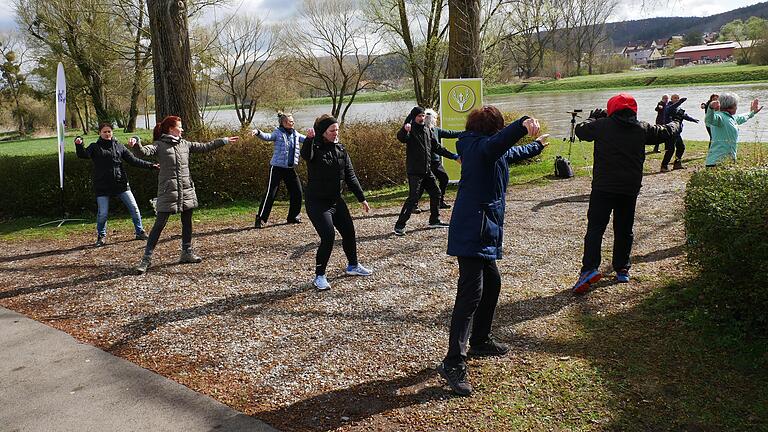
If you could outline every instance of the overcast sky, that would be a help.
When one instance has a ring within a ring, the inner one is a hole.
[[[662,16],[708,16],[750,5],[760,3],[760,0],[644,0],[624,0],[610,21],[620,21],[632,19],[639,19]],[[205,18],[213,18],[234,10],[240,13],[253,14],[271,21],[285,19],[295,12],[296,7],[300,0],[231,0],[231,6],[214,10],[209,9]],[[12,7],[11,0],[0,0],[0,31],[7,30],[14,26],[14,13]],[[641,3],[645,3],[646,7],[641,7]],[[663,8],[657,4],[664,4]]]

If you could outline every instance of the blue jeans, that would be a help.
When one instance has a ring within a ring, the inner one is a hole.
[[[135,233],[138,234],[143,231],[142,221],[138,206],[131,191],[129,190],[117,195],[122,201],[128,209],[131,215],[135,229]],[[97,196],[96,198],[98,207],[97,216],[97,235],[101,237],[105,237],[109,206],[109,202],[110,196]]]

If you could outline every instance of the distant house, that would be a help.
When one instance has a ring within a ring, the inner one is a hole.
[[[733,57],[736,50],[749,47],[753,44],[753,41],[742,41],[738,42],[728,41],[722,42],[714,42],[702,45],[689,46],[683,47],[674,52],[675,66],[687,64],[691,62],[702,63],[717,61],[724,61]]]
[[[648,64],[649,60],[654,60],[663,57],[662,53],[659,48],[651,46],[649,47],[638,47],[626,47],[621,53],[623,56],[631,60],[635,65],[643,65]]]

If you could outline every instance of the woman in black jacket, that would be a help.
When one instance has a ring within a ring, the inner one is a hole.
[[[105,245],[106,229],[110,197],[115,196],[119,197],[128,209],[131,215],[135,229],[135,238],[140,241],[148,238],[143,228],[141,216],[135,199],[131,191],[126,173],[123,167],[123,160],[134,166],[147,169],[159,169],[158,165],[135,157],[126,147],[116,141],[113,137],[113,131],[111,123],[102,123],[99,127],[100,138],[85,149],[81,136],[75,139],[76,154],[80,158],[93,160],[93,189],[95,193],[98,207],[97,218],[97,239],[95,246],[99,247]]]
[[[335,237],[334,226],[342,236],[342,244],[348,263],[345,273],[349,275],[368,276],[372,272],[358,263],[354,225],[346,203],[342,197],[342,182],[346,183],[361,204],[366,214],[370,209],[355,173],[349,156],[344,147],[338,141],[339,125],[335,118],[326,114],[316,119],[313,129],[308,130],[300,152],[302,158],[307,161],[306,211],[321,240],[316,257],[314,286],[320,291],[331,289],[326,277],[326,267],[330,257]]]

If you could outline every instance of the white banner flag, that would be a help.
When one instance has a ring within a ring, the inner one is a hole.
[[[64,185],[64,164],[65,142],[66,101],[66,82],[64,70],[62,63],[59,63],[57,69],[56,92],[56,119],[58,144],[59,164],[60,188],[63,189]]]

